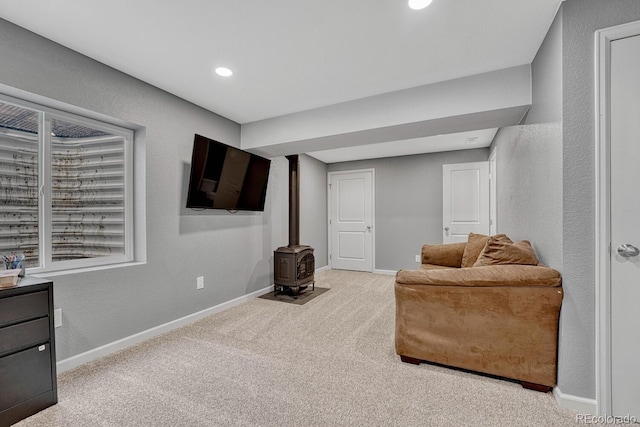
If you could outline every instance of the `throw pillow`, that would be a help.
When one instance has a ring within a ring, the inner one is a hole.
[[[489,238],[490,237],[482,234],[469,233],[468,240],[464,250],[462,259],[461,263],[461,267],[471,267],[473,266]]]
[[[474,267],[489,265],[507,264],[538,265],[539,262],[529,241],[525,240],[514,243],[495,239],[491,236],[488,240],[485,246],[474,265]]]
[[[470,233],[468,239],[467,245],[465,247],[462,258],[461,267],[472,267],[474,265],[490,237],[482,234]],[[491,237],[498,241],[504,241],[509,243],[513,242],[504,234],[498,234]]]

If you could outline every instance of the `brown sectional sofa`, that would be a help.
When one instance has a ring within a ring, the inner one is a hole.
[[[423,360],[521,381],[524,387],[545,391],[556,385],[556,373],[558,321],[563,293],[560,273],[553,269],[538,265],[533,251],[527,241],[514,243],[503,235],[489,237],[471,234],[467,243],[424,245],[422,249],[422,264],[420,270],[402,270],[397,273],[395,287],[396,309],[396,351],[403,361],[416,364]]]

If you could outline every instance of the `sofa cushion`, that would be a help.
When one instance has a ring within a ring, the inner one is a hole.
[[[469,233],[468,239],[462,258],[460,266],[464,268],[474,266],[474,265],[490,237],[483,234]],[[504,234],[497,234],[499,235],[490,236],[497,241],[503,241],[511,243],[512,241]]]
[[[505,241],[504,239],[495,239],[493,235],[487,241],[485,246],[474,264],[475,267],[491,265],[508,264],[538,265],[539,262],[529,241],[525,240],[514,243]]]
[[[459,243],[427,245],[423,245],[421,263],[423,265],[434,265],[448,267],[460,267],[463,254],[466,246],[465,242]]]
[[[490,265],[471,268],[401,270],[396,275],[396,282],[400,284],[415,285],[466,286],[472,287],[505,286],[519,286],[523,287],[534,286],[552,287],[561,285],[561,276],[559,272],[549,267],[528,265]]]

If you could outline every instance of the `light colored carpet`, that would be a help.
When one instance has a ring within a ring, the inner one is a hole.
[[[514,383],[427,364],[416,366],[402,363],[394,350],[394,311],[393,276],[332,270],[318,273],[317,285],[332,290],[302,306],[260,299],[256,299],[60,375],[58,404],[18,424],[22,427],[41,426],[425,426],[473,425],[494,426],[553,426],[576,425],[575,413],[559,407],[551,394],[526,390]]]

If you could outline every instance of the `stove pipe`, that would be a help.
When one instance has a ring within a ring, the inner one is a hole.
[[[299,155],[290,155],[285,157],[289,160],[289,243],[289,247],[299,246],[299,237],[300,197],[300,193],[299,188],[300,184],[299,171]]]

